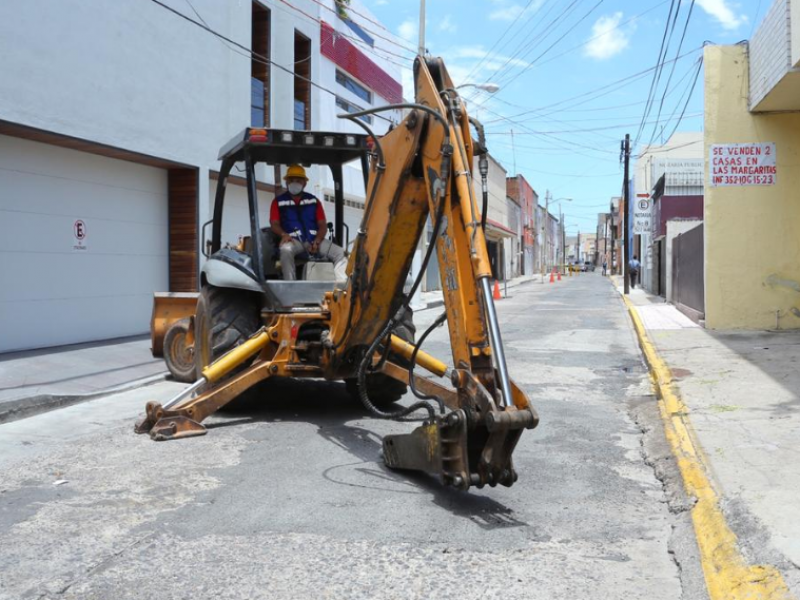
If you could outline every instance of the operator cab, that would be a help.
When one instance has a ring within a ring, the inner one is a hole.
[[[246,128],[222,148],[219,155],[221,162],[214,204],[213,218],[202,226],[202,248],[207,260],[203,268],[203,279],[212,285],[263,292],[266,296],[266,306],[275,310],[304,304],[318,305],[326,292],[335,288],[335,281],[283,281],[278,264],[277,240],[270,227],[268,202],[265,213],[263,200],[259,211],[259,186],[255,173],[256,165],[263,164],[274,167],[276,184],[274,198],[282,192],[281,168],[294,164],[303,166],[322,165],[329,168],[334,184],[334,215],[325,215],[329,219],[327,237],[347,252],[350,240],[349,231],[344,220],[343,168],[346,163],[360,161],[366,187],[371,140],[365,134],[301,131],[257,128]],[[223,245],[223,233],[227,184],[237,163],[243,164],[246,183],[249,236],[243,236],[239,243]],[[301,260],[315,262],[316,257],[300,256]],[[211,238],[206,240],[207,228],[211,225]]]

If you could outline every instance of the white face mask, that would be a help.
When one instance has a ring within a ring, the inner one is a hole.
[[[302,192],[304,187],[301,183],[294,182],[289,184],[288,185],[288,189],[291,195],[298,195]]]

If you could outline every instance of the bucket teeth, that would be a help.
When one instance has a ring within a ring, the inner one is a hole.
[[[208,432],[205,427],[199,423],[187,417],[181,416],[163,417],[149,430],[150,436],[154,441],[163,441],[204,435]]]

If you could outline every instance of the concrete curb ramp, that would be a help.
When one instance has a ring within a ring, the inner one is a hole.
[[[623,296],[650,371],[650,376],[659,400],[659,409],[664,425],[666,436],[677,462],[687,495],[696,499],[691,515],[708,592],[711,600],[795,600],[779,571],[772,565],[749,565],[739,551],[736,535],[729,528],[719,504],[719,498],[708,476],[707,461],[691,427],[688,408],[683,404],[669,368],[659,355],[649,338],[634,305]]]

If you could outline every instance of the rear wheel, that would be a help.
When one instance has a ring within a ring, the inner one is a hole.
[[[389,407],[400,400],[408,392],[408,386],[404,383],[393,378],[383,373],[368,373],[365,379],[367,394],[372,404],[379,409],[384,409]],[[415,329],[412,311],[408,309],[402,321],[395,329],[393,333],[405,341],[414,344]],[[359,389],[357,378],[345,379],[346,388],[353,398],[360,402]],[[391,362],[405,367],[409,366],[408,361],[401,357],[390,352],[388,358]]]
[[[205,285],[201,290],[195,316],[195,350],[194,354],[196,371],[198,376],[202,375],[202,370],[227,352],[245,341],[259,329],[259,312],[255,294],[242,290]],[[241,371],[251,364],[255,357],[251,357],[224,377],[227,378],[236,373]]]
[[[182,382],[191,383],[196,380],[196,373],[193,347],[187,347],[186,340],[190,325],[190,319],[186,318],[176,322],[168,329],[163,342],[164,351],[163,352],[166,365],[175,380]]]

